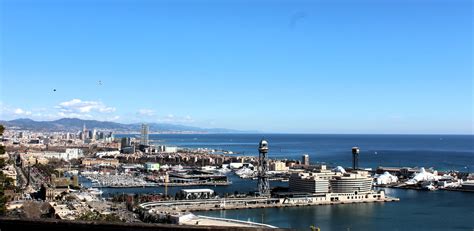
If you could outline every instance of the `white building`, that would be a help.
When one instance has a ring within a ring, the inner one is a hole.
[[[116,150],[117,151],[110,151],[98,152],[97,151],[96,156],[100,158],[104,156],[113,156],[120,155],[120,151]]]
[[[324,170],[318,173],[295,173],[290,176],[289,183],[289,190],[292,192],[302,192],[314,194],[331,192],[332,193],[367,193],[372,191],[372,185],[373,179],[366,172],[348,173],[333,172]]]
[[[375,175],[376,180],[376,184],[379,185],[385,185],[389,184],[398,183],[398,177],[396,176],[394,176],[387,172],[383,172],[385,173],[379,175]]]
[[[160,164],[158,163],[149,162],[145,163],[145,169],[148,171],[159,171],[160,169]]]
[[[58,159],[62,159],[68,161],[72,159],[77,159],[83,157],[83,150],[74,148],[75,149],[66,149],[66,151],[64,152],[44,152],[44,157],[50,159],[54,159],[52,158]]]
[[[341,176],[336,176],[330,180],[331,192],[336,193],[367,193],[372,191],[372,184],[373,180],[370,176],[359,174],[350,174],[346,173]]]
[[[317,174],[309,173],[294,173],[290,176],[289,181],[289,188],[291,192],[303,192],[316,194],[319,193],[328,193],[329,191],[329,180],[327,179],[320,178]]]
[[[167,153],[176,153],[178,150],[178,148],[174,146],[165,146],[164,148],[164,152]]]
[[[214,191],[210,189],[181,189],[181,199],[191,200],[196,199],[209,199],[214,195]]]
[[[412,178],[406,182],[406,184],[413,185],[413,184],[417,184],[418,182],[429,181],[439,181],[437,180],[441,177],[438,176],[436,171],[433,173],[427,172],[422,166],[419,173],[414,174],[413,178]]]

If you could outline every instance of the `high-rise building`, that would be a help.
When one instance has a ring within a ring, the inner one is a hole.
[[[309,160],[309,156],[308,154],[304,154],[302,157],[302,164],[306,166],[310,165]]]
[[[130,147],[131,145],[131,141],[130,137],[124,137],[122,138],[121,139],[121,149],[123,149],[127,147]]]
[[[95,129],[93,129],[92,134],[92,140],[96,140],[97,138],[97,130]]]
[[[81,136],[82,140],[86,140],[88,137],[87,138],[88,134],[85,123],[83,125],[82,138]]]
[[[97,136],[99,140],[103,140],[105,137],[104,132],[100,132],[100,130],[97,134]]]
[[[143,145],[148,146],[149,144],[149,128],[147,124],[142,124],[141,133],[141,140],[140,144]]]

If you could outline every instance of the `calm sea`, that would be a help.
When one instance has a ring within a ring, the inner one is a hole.
[[[228,150],[241,153],[238,155],[258,155],[257,147],[260,139],[264,138],[268,140],[270,148],[269,158],[278,158],[301,159],[302,154],[309,154],[311,163],[323,162],[332,165],[351,166],[351,149],[354,145],[361,149],[359,166],[374,168],[378,166],[386,166],[433,167],[439,170],[453,170],[466,171],[467,169],[474,170],[474,135],[325,135],[303,134],[211,134],[187,135],[152,135],[149,137],[157,143],[177,146],[194,148],[203,147]]]
[[[269,157],[277,158],[300,159],[302,154],[309,153],[312,163],[322,162],[332,165],[351,166],[351,147],[358,146],[361,150],[359,166],[374,168],[378,166],[414,166],[433,167],[440,170],[474,171],[474,136],[470,135],[311,135],[267,134],[213,134],[211,135],[153,135],[149,138],[161,144],[192,148],[203,147],[228,150],[242,153],[239,155],[257,155],[257,144],[263,137],[269,141],[270,148]],[[267,223],[278,227],[308,230],[312,224],[324,230],[474,230],[474,193],[439,191],[432,192],[396,189],[384,189],[388,195],[401,198],[401,202],[381,203],[353,204],[288,208],[238,210],[199,212],[198,214]],[[233,175],[229,175],[234,184],[228,186],[210,187],[220,193],[256,191],[256,182],[251,180],[243,180]],[[121,193],[162,193],[164,188],[133,188],[131,189],[105,189],[106,195]],[[271,186],[287,186],[287,183],[271,182]],[[173,194],[181,188],[169,188],[168,193]]]

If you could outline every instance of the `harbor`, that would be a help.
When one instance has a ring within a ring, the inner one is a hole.
[[[203,211],[226,210],[253,209],[276,208],[298,207],[303,206],[311,206],[334,205],[347,204],[364,203],[397,202],[401,199],[398,198],[388,197],[372,200],[350,200],[344,201],[318,200],[319,198],[308,196],[297,201],[294,201],[276,198],[229,198],[217,199],[197,200],[175,201],[151,202],[140,204],[140,208],[145,209],[157,209],[161,211],[173,211],[188,212]],[[336,194],[331,196],[337,196]]]
[[[265,140],[261,140],[257,149],[260,155],[244,157],[232,155],[232,157],[203,153],[197,154],[187,147],[184,155],[179,147],[172,150],[176,153],[161,153],[142,155],[134,159],[124,154],[113,152],[102,152],[99,157],[85,157],[75,168],[65,167],[55,169],[51,174],[51,169],[35,165],[25,174],[32,178],[34,183],[47,182],[40,190],[45,192],[45,201],[56,201],[52,204],[60,219],[79,219],[89,206],[104,214],[114,213],[119,215],[122,220],[199,226],[214,225],[230,227],[264,227],[303,228],[286,220],[287,225],[271,220],[271,214],[280,211],[324,211],[330,208],[337,210],[348,207],[359,208],[399,207],[395,204],[403,204],[406,197],[400,197],[400,190],[409,193],[433,193],[437,195],[441,192],[457,194],[462,193],[453,191],[469,187],[473,175],[458,171],[443,170],[439,171],[434,168],[412,167],[378,167],[373,169],[365,167],[366,154],[357,147],[345,148],[343,163],[351,163],[344,167],[334,163],[327,164],[315,161],[307,154],[299,155],[299,159],[268,158],[274,153],[268,151],[272,144]],[[257,218],[234,216],[234,210],[244,214],[262,213]],[[306,228],[313,225],[324,226],[302,222]],[[68,207],[68,200],[73,200],[73,207]],[[31,155],[22,156],[26,162]],[[22,205],[13,203],[14,208]]]

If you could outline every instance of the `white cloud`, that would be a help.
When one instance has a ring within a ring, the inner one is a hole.
[[[140,109],[138,112],[139,115],[146,116],[153,116],[155,115],[155,111],[151,109]]]
[[[32,112],[30,111],[24,110],[20,108],[16,108],[13,112],[14,114],[19,115],[25,115],[27,116],[32,114]]]
[[[114,114],[116,110],[114,107],[110,107],[99,101],[84,101],[80,99],[73,99],[68,101],[62,102],[53,107],[45,107],[29,109],[25,109],[20,107],[16,107],[0,102],[0,118],[9,120],[26,117],[36,120],[52,120],[62,118],[77,118],[86,119],[109,120],[117,120],[121,118]]]
[[[108,118],[108,121],[116,121],[121,118],[119,117],[121,116],[115,115],[117,116],[114,116],[110,118]]]
[[[58,112],[57,114],[59,118],[85,118],[89,119],[93,118],[93,116],[89,114],[83,113],[66,112]]]
[[[172,114],[168,114],[168,115],[162,118],[159,118],[157,122],[166,123],[192,123],[196,121],[191,117],[192,116],[187,115],[183,117],[181,116],[176,116]]]
[[[81,114],[93,112],[93,111],[103,113],[107,113],[114,112],[117,110],[113,107],[109,107],[103,104],[102,102],[98,101],[83,101],[79,99],[72,99],[72,100],[60,103],[56,108],[60,110],[60,112],[62,112],[68,114],[72,114],[77,113]]]

